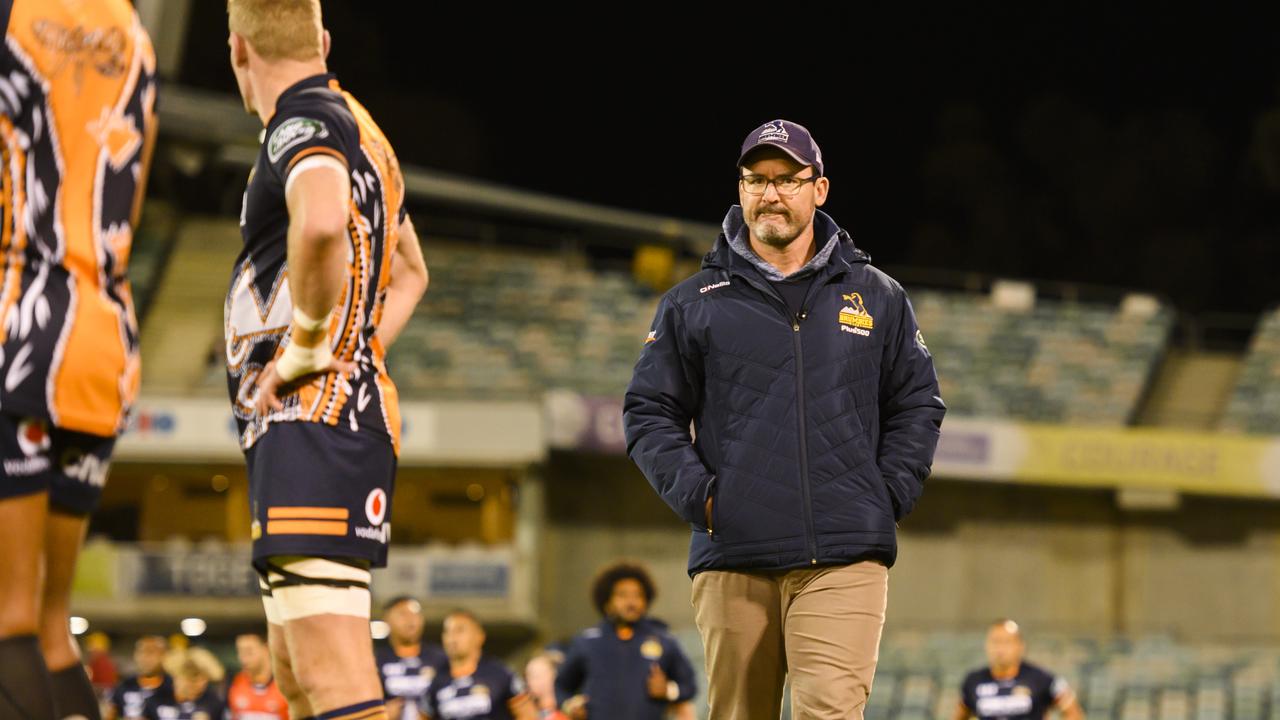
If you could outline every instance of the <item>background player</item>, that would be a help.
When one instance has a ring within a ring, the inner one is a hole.
[[[236,649],[241,668],[232,681],[227,692],[228,720],[289,720],[287,702],[274,679],[271,666],[271,657],[264,637],[257,633],[245,633],[236,636]]]
[[[421,708],[424,715],[431,720],[535,720],[537,711],[521,679],[501,662],[483,655],[485,632],[477,617],[467,610],[455,610],[445,617],[441,642],[448,657],[448,666],[438,673],[428,688]]]
[[[631,720],[658,720],[671,715],[682,720],[694,718],[695,714],[691,701],[697,691],[695,675],[689,659],[662,621],[649,617],[648,610],[656,595],[656,586],[647,568],[628,562],[619,562],[602,569],[592,586],[592,599],[602,618],[600,623],[579,633],[572,642],[556,679],[556,688],[566,715],[573,720],[612,718]]]
[[[158,635],[142,636],[136,641],[133,656],[137,674],[126,679],[113,690],[108,703],[107,714],[108,720],[117,720],[121,718],[128,720],[141,717],[146,701],[154,694],[164,688],[171,688],[172,680],[164,671],[163,664],[168,647],[167,639]]]
[[[447,665],[448,659],[441,647],[432,643],[423,643],[424,622],[420,603],[412,597],[399,596],[386,603],[383,618],[390,630],[387,641],[375,646],[375,658],[387,701],[387,714],[393,720],[418,720],[418,708],[427,688],[441,668]]]
[[[954,716],[955,720],[1002,718],[1013,720],[1041,720],[1051,708],[1057,708],[1066,720],[1083,720],[1084,716],[1074,693],[1065,680],[1023,660],[1026,648],[1019,626],[1013,620],[1003,619],[992,624],[988,630],[986,645],[989,666],[970,673],[963,682],[961,699]]]

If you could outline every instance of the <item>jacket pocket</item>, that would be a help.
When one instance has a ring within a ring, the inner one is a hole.
[[[719,491],[721,479],[718,476],[713,482],[714,484],[708,497],[711,501],[711,511],[708,520],[707,530],[709,536],[712,541],[717,541],[719,538],[720,528],[719,517],[721,502],[721,497]]]

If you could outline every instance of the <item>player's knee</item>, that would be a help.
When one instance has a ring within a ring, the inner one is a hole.
[[[273,673],[278,687],[288,702],[292,705],[306,701],[306,695],[295,677],[291,666],[287,658],[273,657]]]

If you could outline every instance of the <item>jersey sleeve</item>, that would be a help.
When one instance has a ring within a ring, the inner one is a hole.
[[[443,676],[438,673],[432,681],[424,693],[418,698],[417,702],[420,713],[433,720],[437,718],[438,710],[436,706],[436,696],[441,688],[440,678]]]
[[[349,167],[346,152],[335,121],[324,112],[298,109],[275,125],[265,140],[268,163],[282,184],[287,185],[290,174],[309,158],[332,158],[345,168]]]
[[[964,706],[975,713],[977,704],[976,692],[977,680],[972,674],[967,676],[962,683],[960,690],[960,699]]]
[[[1059,675],[1057,676],[1051,676],[1051,682],[1049,686],[1049,691],[1050,697],[1053,703],[1057,703],[1072,697],[1072,689],[1065,677]]]
[[[503,700],[509,700],[518,696],[524,693],[526,689],[525,684],[519,673],[507,670],[508,679],[507,684],[507,697]]]
[[[678,690],[675,702],[683,702],[692,700],[697,693],[696,675],[691,662],[681,646],[674,636],[667,635],[662,642],[666,648],[662,660],[662,670],[669,680],[676,683]]]
[[[124,718],[124,701],[125,683],[121,682],[111,691],[108,702],[114,709],[118,718]]]

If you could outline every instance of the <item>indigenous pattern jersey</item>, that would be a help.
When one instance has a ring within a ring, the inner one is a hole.
[[[383,436],[398,449],[400,422],[396,389],[386,371],[383,348],[377,336],[400,225],[404,218],[403,179],[394,151],[364,108],[349,94],[341,90],[332,75],[316,75],[292,85],[278,98],[276,113],[267,124],[262,145],[242,203],[241,228],[244,245],[235,265],[225,307],[225,332],[228,386],[243,450],[251,447],[273,422],[307,422],[349,426],[351,430]],[[290,183],[311,166],[337,161],[350,174],[350,216],[346,239],[347,281],[328,327],[334,358],[355,362],[357,370],[345,378],[336,373],[313,376],[310,382],[282,397],[283,409],[260,417],[253,408],[257,377],[264,367],[283,352],[292,317],[287,261],[288,210],[286,196]]]
[[[17,0],[12,5],[0,58],[0,211],[0,412],[49,420],[56,427],[107,437],[122,431],[139,384],[138,331],[126,272],[155,130],[156,79],[154,50],[131,5],[127,1]]]

